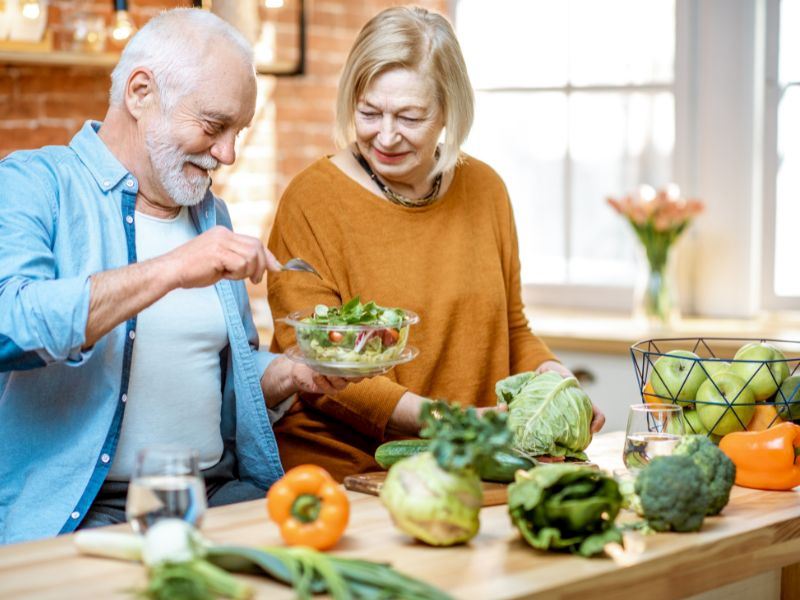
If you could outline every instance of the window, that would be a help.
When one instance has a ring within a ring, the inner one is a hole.
[[[777,65],[767,66],[767,121],[773,120],[776,134],[770,138],[775,143],[767,144],[768,164],[774,164],[774,169],[767,171],[766,178],[774,177],[774,182],[768,182],[766,200],[768,219],[766,261],[771,266],[765,279],[764,303],[773,308],[800,308],[800,268],[798,268],[797,229],[800,222],[800,117],[800,37],[796,28],[800,22],[800,0],[780,0],[779,13]],[[773,153],[773,161],[769,160],[769,153]]]
[[[636,272],[636,243],[625,222],[608,207],[604,198],[630,192],[643,182],[659,188],[672,180],[675,137],[675,0],[563,0],[458,0],[454,19],[476,94],[476,120],[464,150],[495,168],[507,184],[515,211],[526,300],[622,308],[630,299]]]

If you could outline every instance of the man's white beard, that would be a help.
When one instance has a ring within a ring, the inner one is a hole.
[[[195,174],[187,175],[183,169],[186,163],[190,163],[208,171],[216,170],[220,163],[208,153],[200,154],[185,154],[173,143],[168,133],[168,124],[165,118],[148,131],[145,139],[150,155],[150,161],[161,184],[172,200],[180,206],[194,206],[202,201],[210,184],[210,177],[206,175]]]

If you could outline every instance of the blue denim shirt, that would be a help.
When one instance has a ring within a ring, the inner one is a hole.
[[[28,540],[72,531],[79,525],[107,475],[120,434],[136,329],[136,317],[120,324],[88,350],[82,350],[89,309],[91,274],[135,263],[135,201],[139,183],[111,153],[95,132],[101,124],[88,121],[68,145],[14,153],[0,162],[0,543]],[[221,430],[225,444],[235,444],[240,478],[267,489],[283,472],[259,381],[273,355],[256,351],[258,341],[243,283],[224,280],[215,285],[225,316],[230,344],[222,357],[223,401]],[[217,225],[232,226],[224,204],[210,193],[190,212],[199,233]]]

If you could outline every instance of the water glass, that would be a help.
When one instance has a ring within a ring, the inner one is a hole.
[[[126,516],[132,527],[138,533],[143,533],[158,520],[169,518],[178,518],[198,527],[207,507],[205,486],[199,470],[199,461],[197,451],[184,447],[157,446],[143,449],[138,454],[129,487],[126,505]]]
[[[670,455],[685,432],[682,410],[680,406],[672,404],[655,404],[650,403],[631,405],[628,418],[623,456],[623,460],[628,470],[634,473],[646,466],[654,457]]]

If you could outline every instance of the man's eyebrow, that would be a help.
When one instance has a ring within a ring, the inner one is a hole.
[[[232,119],[231,116],[224,113],[219,112],[215,111],[202,111],[201,116],[205,119],[209,120],[218,121],[226,124],[233,120]]]

